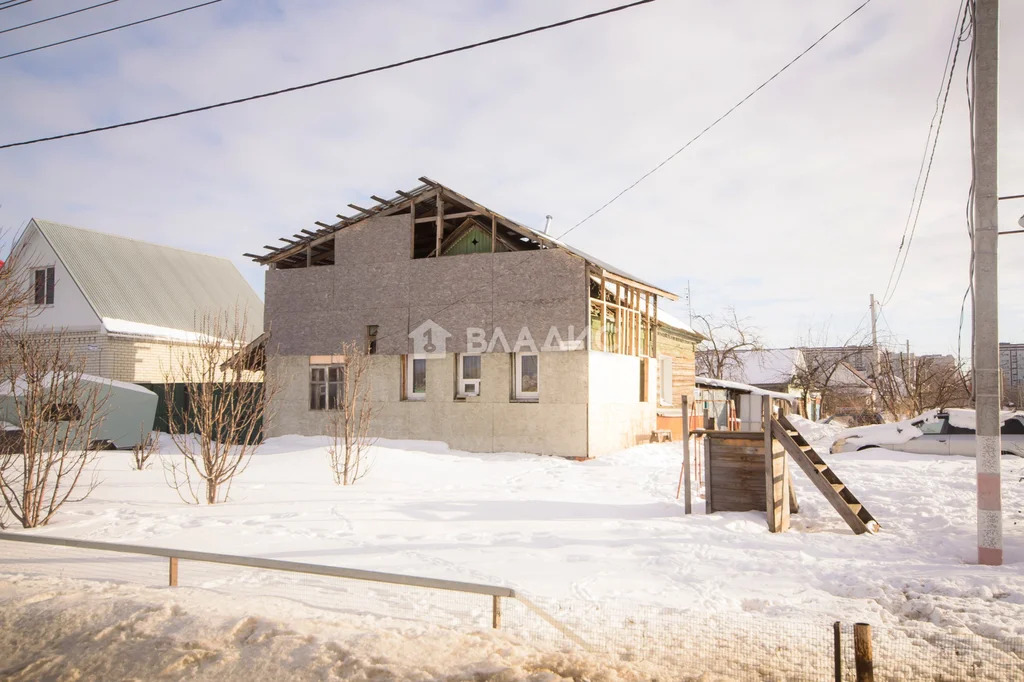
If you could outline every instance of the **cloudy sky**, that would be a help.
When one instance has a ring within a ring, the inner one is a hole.
[[[345,205],[413,186],[425,174],[525,224],[542,227],[546,213],[554,216],[552,233],[561,234],[669,155],[857,6],[861,1],[660,0],[636,9],[490,47],[272,99],[118,131],[0,151],[0,226],[13,234],[34,216],[228,257],[262,295],[263,271],[240,255],[345,211]],[[660,171],[566,238],[576,246],[682,294],[689,285],[694,312],[717,313],[732,306],[776,346],[793,345],[827,327],[834,342],[867,327],[868,294],[882,295],[903,232],[960,0],[875,0],[798,63]],[[225,0],[214,5],[137,27],[0,61],[0,144],[172,111],[330,77],[610,7],[617,3],[574,0],[433,1]],[[901,283],[882,313],[881,338],[924,352],[956,352],[960,299],[967,284],[969,249],[964,212],[971,171],[962,52],[915,238]],[[1024,24],[1024,3],[1002,3],[1000,194],[1024,194],[1024,43],[1006,38]],[[187,6],[198,0],[127,0],[72,17],[0,35],[0,55]],[[1024,342],[1024,234],[1000,242],[1001,339]],[[0,30],[91,4],[90,0],[43,0],[0,11]],[[1015,229],[1024,201],[1003,201],[1001,229]],[[683,300],[668,307],[686,317]]]

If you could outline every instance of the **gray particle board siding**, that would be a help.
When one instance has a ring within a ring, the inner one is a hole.
[[[253,338],[263,330],[263,303],[230,260],[127,238],[36,219],[34,223],[55,251],[99,316],[193,332],[204,313],[233,312],[236,307],[247,313],[247,338]]]
[[[528,328],[537,345],[542,345],[554,325],[565,340],[571,325],[576,337],[589,326],[585,261],[568,253],[554,249],[506,253],[469,254],[412,260],[409,247],[409,217],[375,217],[337,232],[335,266],[273,270],[267,272],[266,317],[272,328],[271,354],[323,354],[339,348],[346,341],[362,343],[367,325],[379,325],[378,353],[397,354],[409,352],[408,332],[429,318],[454,334],[447,342],[448,352],[466,352],[465,331],[469,326],[484,329],[488,340],[499,326],[512,346],[522,327]]]

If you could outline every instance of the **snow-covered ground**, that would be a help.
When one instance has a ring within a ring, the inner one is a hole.
[[[381,679],[432,679],[447,666],[457,680],[485,673],[495,679],[559,679],[589,660],[609,678],[680,677],[684,650],[701,638],[703,650],[690,653],[720,662],[723,677],[740,670],[778,672],[763,645],[779,632],[797,665],[807,656],[830,669],[831,621],[873,623],[878,652],[903,652],[923,668],[901,668],[907,677],[939,667],[938,638],[969,637],[1007,658],[999,669],[1024,674],[1024,459],[1004,457],[1005,566],[976,566],[973,459],[925,456],[877,450],[828,457],[833,468],[881,523],[880,534],[856,536],[794,466],[794,480],[802,509],[787,534],[768,534],[763,512],[705,514],[699,496],[689,517],[675,498],[680,462],[680,444],[651,444],[583,463],[523,454],[474,454],[452,451],[437,443],[382,442],[374,449],[371,473],[352,487],[337,487],[331,481],[322,439],[291,437],[266,442],[222,506],[186,506],[166,484],[159,460],[146,472],[131,471],[129,452],[104,452],[97,463],[98,487],[86,501],[67,506],[53,524],[32,533],[276,558],[514,587],[556,615],[606,654],[584,658],[561,651],[567,642],[523,609],[509,605],[502,634],[488,633],[490,598],[188,563],[182,563],[179,590],[168,591],[164,561],[13,543],[0,543],[0,648],[13,620],[46,613],[79,613],[52,626],[51,636],[80,642],[101,632],[124,648],[136,629],[177,651],[197,642],[197,660],[226,661],[229,642],[265,641],[270,631],[289,637],[251,649],[248,662],[286,657],[331,671],[330,650],[385,666]],[[393,650],[398,639],[409,638],[437,655],[420,667]],[[835,429],[804,424],[810,441],[826,446]],[[207,667],[210,677],[245,676],[249,662],[231,668]],[[165,440],[158,459],[174,458]],[[730,641],[735,660],[724,657]],[[77,582],[98,579],[121,584]]]

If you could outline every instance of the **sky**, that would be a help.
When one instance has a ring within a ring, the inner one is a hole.
[[[634,9],[508,42],[293,94],[122,130],[0,151],[0,226],[10,238],[34,216],[232,259],[262,297],[264,271],[242,255],[347,211],[346,206],[414,187],[424,174],[509,217],[540,229],[550,213],[554,235],[564,232],[670,155],[861,3],[853,1],[659,0]],[[874,0],[825,41],[655,174],[565,237],[572,245],[689,298],[665,306],[678,316],[734,310],[772,346],[843,341],[869,330],[869,295],[883,295],[904,229],[960,0]],[[102,36],[0,60],[0,144],[154,115],[335,76],[611,7],[613,2],[509,0],[476,3],[440,1],[223,0],[217,4]],[[971,171],[962,50],[924,202],[903,277],[879,318],[880,341],[922,353],[955,353],[971,250],[964,218]],[[1024,24],[1024,3],[1003,2],[1001,21],[999,193],[1024,195],[1024,43],[1006,38]],[[195,4],[196,0],[123,2],[0,36],[1,55]],[[1000,339],[1024,343],[1023,233],[1000,239]],[[0,10],[0,30],[95,3],[86,0],[46,0]],[[1000,229],[1017,229],[1024,200],[1000,202]],[[969,308],[962,343],[969,354]]]

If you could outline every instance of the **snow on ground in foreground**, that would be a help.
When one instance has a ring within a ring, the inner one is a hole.
[[[366,680],[457,680],[490,681],[531,680],[547,682],[578,679],[613,681],[664,676],[664,672],[649,664],[624,662],[574,651],[541,651],[504,634],[483,630],[459,631],[406,624],[387,628],[355,618],[329,622],[309,617],[312,609],[278,605],[250,598],[225,600],[202,590],[180,588],[173,590],[64,579],[31,577],[0,581],[0,652],[0,680],[79,679],[110,680],[147,678],[224,680],[319,679]],[[288,613],[285,623],[261,616],[268,610]]]
[[[827,637],[832,620],[872,622],[881,641],[922,643],[948,633],[1003,640],[1024,635],[1024,459],[1003,457],[1005,566],[975,566],[975,464],[972,459],[905,454],[881,450],[828,456],[831,466],[882,524],[880,534],[856,536],[794,466],[794,481],[802,508],[787,534],[768,534],[763,512],[703,514],[703,502],[695,497],[694,514],[686,517],[675,495],[680,463],[680,444],[648,444],[584,463],[524,454],[474,454],[452,451],[437,443],[383,442],[374,448],[371,473],[352,487],[337,487],[331,482],[322,438],[287,437],[268,441],[232,489],[228,504],[187,507],[165,483],[160,461],[143,473],[130,470],[130,452],[105,452],[97,463],[98,487],[87,500],[66,507],[52,525],[32,533],[248,555],[509,586],[525,594],[579,630],[581,637],[625,651],[638,642],[649,644],[667,631],[699,637],[714,617],[752,635],[807,626]],[[430,597],[348,581],[343,588],[295,575],[185,563],[181,567],[181,585],[202,588],[231,601],[264,594],[348,620],[371,614],[407,626],[434,618],[433,627],[469,622],[482,629],[489,623],[489,599],[428,591]],[[42,546],[2,543],[0,574],[112,580],[158,587],[166,578],[166,564],[154,559],[93,553],[61,556]],[[522,633],[529,616],[509,614],[509,626]],[[161,452],[173,452],[165,438]]]

